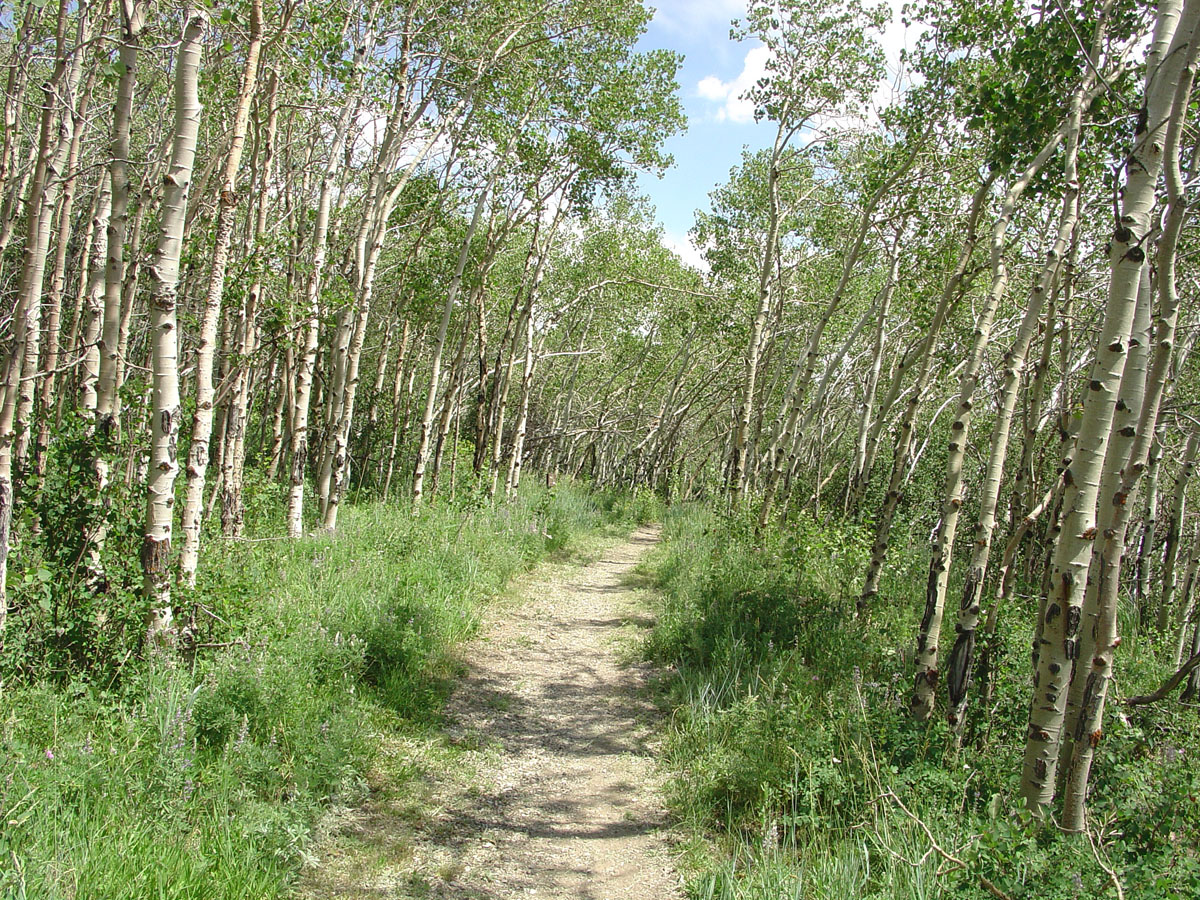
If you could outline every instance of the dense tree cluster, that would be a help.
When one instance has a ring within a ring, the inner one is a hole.
[[[1080,832],[1123,620],[1170,659],[1192,698],[1200,675],[1196,590],[1200,535],[1187,511],[1200,435],[1191,352],[1196,336],[1193,206],[1200,146],[1189,124],[1200,35],[1200,0],[1023,5],[939,2],[908,10],[923,29],[891,103],[880,104],[882,11],[858,0],[753,2],[736,32],[769,48],[768,74],[749,92],[758,118],[775,126],[771,147],[745,155],[694,227],[710,270],[693,271],[663,248],[651,214],[626,189],[631,172],[664,168],[663,141],[682,126],[673,54],[633,49],[650,15],[638,2],[243,2],[216,9],[67,1],[17,6],[5,32],[6,84],[0,170],[0,613],[10,641],[41,614],[25,585],[40,553],[92,597],[110,590],[111,541],[129,525],[128,496],[145,503],[137,522],[149,644],[179,641],[173,584],[193,585],[204,541],[242,534],[247,478],[281,485],[287,534],[334,529],[347,496],[497,502],[515,493],[526,471],[654,490],[671,499],[717,499],[767,530],[803,509],[862,522],[875,533],[857,608],[863,623],[884,603],[921,607],[910,714],[925,721],[943,707],[956,745],[989,682],[987,649],[1019,583],[1035,585],[1029,713],[1020,795],[1041,816],[1061,797],[1062,827]],[[898,522],[931,533],[924,596],[891,596],[883,583]]]

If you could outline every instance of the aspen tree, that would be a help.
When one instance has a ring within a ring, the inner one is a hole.
[[[120,416],[119,395],[119,351],[122,317],[122,287],[125,276],[125,246],[129,219],[130,183],[128,168],[130,153],[130,127],[141,37],[145,27],[148,0],[119,0],[121,16],[121,42],[119,53],[121,67],[113,113],[113,134],[109,167],[112,200],[107,229],[107,255],[103,321],[101,332],[97,409],[98,434],[106,442],[114,433]],[[108,461],[102,449],[97,456],[98,479],[106,480],[108,476]],[[136,239],[133,243],[133,253],[138,252]]]
[[[314,371],[316,366],[320,331],[320,296],[327,253],[333,194],[354,111],[364,63],[374,46],[375,34],[369,22],[365,33],[355,49],[352,68],[323,175],[313,234],[312,270],[308,278],[306,303],[307,319],[302,350],[298,361],[291,419],[291,458],[287,514],[287,527],[290,537],[299,537],[303,529],[303,502],[309,438],[309,420]]]
[[[14,499],[13,470],[14,458],[19,458],[20,410],[24,402],[32,403],[32,388],[38,362],[36,348],[30,353],[30,335],[39,335],[41,296],[54,194],[63,160],[59,156],[60,147],[52,147],[53,127],[56,115],[55,88],[71,77],[78,81],[77,75],[67,74],[71,60],[66,51],[67,1],[62,0],[59,7],[56,32],[56,60],[54,73],[44,86],[39,138],[27,212],[27,235],[22,260],[21,276],[12,317],[13,345],[5,367],[0,405],[0,637],[4,630],[7,618],[7,566],[10,547]],[[85,26],[81,16],[80,26],[82,36]],[[72,56],[81,53],[78,43]]]
[[[1184,650],[1191,632],[1193,622],[1197,617],[1196,579],[1200,566],[1200,521],[1198,521],[1191,542],[1189,559],[1181,593],[1180,612],[1172,663],[1178,668],[1184,660]]]
[[[1012,422],[1027,354],[1039,322],[1042,304],[1059,272],[1059,263],[1075,229],[1079,211],[1079,187],[1076,163],[1082,112],[1082,99],[1077,92],[1072,101],[1064,167],[1066,189],[1056,238],[1029,299],[1016,340],[1005,356],[1000,408],[993,426],[978,519],[974,529],[972,551],[958,613],[955,641],[947,663],[948,720],[956,735],[961,733],[968,699],[976,634],[982,616],[982,602]]]
[[[72,217],[79,178],[79,162],[86,125],[87,113],[98,67],[94,62],[88,69],[86,79],[73,106],[64,112],[60,128],[69,133],[59,211],[57,217],[57,244],[47,297],[46,337],[40,377],[39,405],[41,414],[35,449],[36,469],[39,475],[45,475],[46,455],[49,447],[51,426],[54,420],[49,411],[54,405],[58,376],[62,303],[66,280],[67,253],[72,231]],[[81,22],[80,45],[84,42],[90,29]],[[83,65],[83,52],[80,48],[76,53],[77,65]]]
[[[1193,431],[1185,445],[1175,483],[1168,515],[1160,577],[1161,584],[1156,617],[1156,630],[1162,635],[1169,630],[1178,584],[1179,552],[1187,500],[1187,488],[1195,469],[1197,453],[1200,448],[1200,435]]]
[[[238,203],[238,177],[249,123],[252,101],[256,91],[262,42],[263,16],[261,0],[252,0],[249,25],[249,39],[234,111],[230,143],[221,176],[217,199],[217,213],[211,265],[199,327],[196,361],[196,404],[192,419],[186,470],[186,490],[181,516],[181,528],[184,538],[179,561],[181,581],[190,587],[195,584],[200,545],[204,495],[214,414],[215,385],[213,381],[214,359],[227,271]]]
[[[1126,496],[1120,492],[1122,482],[1131,470],[1131,453],[1138,449],[1137,435],[1140,417],[1147,400],[1147,369],[1152,293],[1150,272],[1148,265],[1143,271],[1129,342],[1129,349],[1113,420],[1113,433],[1110,437],[1100,481],[1097,503],[1097,531],[1100,537],[1093,547],[1089,575],[1082,602],[1079,647],[1079,660],[1090,661],[1100,652],[1097,643],[1108,630],[1112,630],[1111,642],[1115,637],[1116,594],[1108,594],[1106,581],[1110,576],[1114,561],[1107,539],[1120,528],[1123,547],[1126,519],[1120,510]],[[1077,664],[1068,691],[1064,733],[1060,755],[1065,761],[1070,759],[1085,699],[1087,679],[1082,676],[1083,665]],[[1066,765],[1059,769],[1060,780],[1066,778]],[[1111,625],[1107,620],[1110,614],[1113,618]],[[1152,395],[1148,402],[1156,403]]]
[[[780,177],[792,140],[806,128],[818,124],[821,117],[854,108],[865,99],[878,77],[881,55],[870,34],[883,26],[883,14],[879,8],[867,8],[857,0],[842,0],[816,8],[789,0],[757,0],[749,5],[744,26],[734,32],[740,37],[755,36],[772,51],[767,75],[747,93],[759,117],[776,122],[775,136],[767,158],[767,227],[758,265],[756,302],[744,364],[743,381],[734,418],[729,492],[736,506],[747,492],[749,481],[751,419],[758,405],[760,363],[764,348],[764,337],[771,306],[771,287],[778,261],[781,216]]]
[[[1072,236],[1066,256],[1056,270],[1056,276],[1051,289],[1043,325],[1044,334],[1040,353],[1026,391],[1021,456],[1016,469],[1010,501],[1010,516],[1013,522],[1018,522],[1032,503],[1037,484],[1034,461],[1045,401],[1046,387],[1055,345],[1055,323],[1061,297],[1065,299],[1065,305],[1069,307],[1075,272],[1074,261],[1078,251],[1078,230]]]
[[[1016,339],[1005,356],[1004,380],[999,413],[993,426],[989,455],[972,550],[948,671],[950,725],[957,730],[961,725],[975,634],[980,618],[980,605],[1007,450],[1009,433],[1027,353],[1040,319],[1042,304],[1058,272],[1058,264],[1074,231],[1078,215],[1077,156],[1082,117],[1093,78],[1089,75],[1072,94],[1066,121],[1008,191],[992,236],[991,253],[992,285],[977,325],[971,357],[961,382],[958,416],[952,426],[944,497],[929,572],[925,612],[918,635],[915,686],[909,709],[917,720],[927,720],[933,713],[938,679],[938,645],[956,530],[962,502],[962,471],[979,373],[994,314],[1008,282],[1008,267],[1003,258],[1009,224],[1019,198],[1032,179],[1061,143],[1066,143],[1064,173],[1066,187],[1056,238],[1028,301]],[[1096,68],[1104,28],[1098,27],[1091,54],[1090,72]]]
[[[888,272],[879,306],[871,354],[871,364],[862,400],[851,468],[847,483],[847,504],[863,482],[869,480],[868,447],[872,421],[884,356],[884,347],[888,317],[899,276],[900,250],[900,235],[898,230],[893,242]]]
[[[175,503],[174,490],[178,471],[177,446],[181,412],[179,391],[177,291],[188,196],[194,165],[201,114],[198,85],[205,19],[196,11],[188,15],[177,57],[174,86],[175,116],[170,164],[164,179],[161,222],[155,255],[148,271],[151,281],[150,315],[152,372],[150,465],[147,478],[147,507],[141,559],[144,576],[144,593],[151,606],[147,629],[147,641],[152,645],[165,641],[173,623],[169,567]]]
[[[92,245],[90,255],[90,266],[86,274],[86,289],[81,313],[86,323],[82,330],[82,343],[85,350],[79,387],[80,398],[79,405],[83,415],[91,421],[94,428],[100,365],[100,332],[103,321],[104,253],[106,238],[105,232],[111,208],[111,186],[107,176],[103,176],[97,190],[97,200],[92,227]],[[104,485],[98,484],[99,489],[103,490]]]
[[[785,470],[794,466],[799,444],[810,425],[820,405],[819,398],[810,404],[804,420],[800,422],[800,412],[814,377],[823,334],[834,314],[842,303],[861,255],[878,207],[914,164],[922,144],[921,140],[913,138],[911,147],[903,162],[895,166],[877,187],[863,207],[854,239],[844,257],[841,275],[821,315],[810,327],[809,340],[804,356],[797,361],[791,385],[785,398],[776,446],[768,461],[768,473],[758,519],[759,528],[765,527],[769,519],[778,483]]]
[[[81,79],[84,48],[90,34],[90,24],[86,10],[79,15],[76,40],[72,49],[67,49],[67,5],[61,2],[58,16],[56,32],[56,61],[53,73],[43,87],[43,100],[36,163],[26,210],[27,224],[17,305],[24,308],[24,335],[16,334],[20,351],[24,355],[22,375],[16,386],[18,395],[15,413],[13,458],[16,463],[24,462],[32,445],[33,416],[41,355],[42,313],[45,302],[43,288],[55,209],[63,189],[64,171],[72,141],[72,119],[70,107],[60,110],[59,93],[71,98],[75,96]]]
[[[463,362],[470,337],[470,315],[468,311],[451,368],[450,375],[436,429],[437,434],[434,444],[430,474],[430,487],[429,496],[431,500],[436,499],[442,471],[446,446],[450,440],[451,424],[456,418],[460,405],[459,399],[465,374]],[[451,454],[452,467],[456,454],[452,447]],[[453,493],[453,474],[451,474],[451,492]]]
[[[239,315],[240,338],[238,352],[242,364],[235,368],[233,385],[230,390],[229,424],[226,434],[227,449],[223,457],[221,470],[222,530],[226,536],[241,536],[244,520],[243,485],[246,450],[245,440],[250,414],[252,384],[247,363],[258,342],[257,314],[260,308],[263,291],[263,242],[267,227],[271,185],[273,178],[279,113],[277,101],[279,78],[272,72],[268,80],[268,88],[260,109],[266,108],[266,118],[261,139],[262,151],[261,171],[247,261],[253,266],[253,280]],[[279,391],[279,407],[281,415],[286,398],[286,391]],[[272,376],[266,383],[276,383]]]
[[[414,513],[419,509],[423,499],[425,473],[430,449],[433,420],[440,383],[441,368],[450,321],[470,252],[472,242],[477,231],[486,203],[500,171],[495,166],[477,198],[469,225],[461,245],[456,264],[446,295],[433,349],[433,354],[419,441],[416,453],[411,496]]]
[[[350,332],[344,353],[339,354],[335,383],[337,390],[333,408],[337,411],[328,418],[328,440],[320,477],[323,528],[327,531],[335,531],[339,502],[347,484],[350,454],[349,445],[359,377],[359,368],[373,299],[376,274],[393,210],[402,192],[419,166],[442,136],[448,122],[455,120],[472,99],[473,92],[468,90],[456,106],[445,115],[441,125],[429,134],[394,184],[389,186],[386,181],[399,159],[404,143],[403,139],[415,125],[432,99],[430,95],[403,119],[398,111],[389,122],[389,129],[373,175],[367,214],[357,242],[357,262],[358,280],[355,308],[346,310],[343,331],[348,327]],[[345,336],[343,332],[339,337],[339,349]]]
[[[946,282],[938,305],[916,356],[920,366],[912,394],[907,402],[899,430],[888,487],[883,506],[877,517],[876,531],[864,584],[858,600],[859,614],[867,612],[878,593],[880,579],[887,552],[893,518],[899,501],[912,447],[917,411],[933,372],[933,350],[951,307],[957,301],[977,240],[977,227],[987,197],[998,174],[993,170],[976,190],[967,215],[964,231],[964,238],[955,267]]]
[[[1082,601],[1097,531],[1096,516],[1099,481],[1109,441],[1145,257],[1141,244],[1148,234],[1166,134],[1176,92],[1200,15],[1198,0],[1164,0],[1159,5],[1148,64],[1143,104],[1135,145],[1127,163],[1121,214],[1111,241],[1109,295],[1071,463],[1066,470],[1061,533],[1054,551],[1051,582],[1042,621],[1021,784],[1023,802],[1036,815],[1044,815],[1053,797],[1071,668],[1078,656]]]
[[[2,144],[0,148],[0,235],[0,255],[7,248],[18,222],[19,208],[25,198],[27,181],[31,173],[27,170],[22,177],[13,177],[18,168],[17,159],[20,152],[21,131],[18,127],[18,115],[25,100],[32,46],[35,39],[35,34],[46,4],[28,4],[25,9],[20,29],[14,36],[11,48],[3,110],[4,123]]]
[[[1134,587],[1139,617],[1139,621],[1145,621],[1148,613],[1150,574],[1150,557],[1155,543],[1158,505],[1158,481],[1163,449],[1162,436],[1159,432],[1152,443],[1149,453],[1145,484],[1146,503],[1136,559]]]
[[[536,358],[535,347],[534,307],[547,264],[558,233],[565,207],[561,204],[556,212],[538,259],[528,291],[526,306],[523,313],[524,327],[524,362],[521,384],[521,391],[513,437],[509,472],[506,481],[506,495],[511,498],[519,486],[523,462],[523,457]]]

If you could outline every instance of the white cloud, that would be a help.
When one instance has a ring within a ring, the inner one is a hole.
[[[754,104],[743,96],[765,75],[770,52],[766,47],[758,46],[746,52],[741,73],[731,81],[725,82],[715,75],[710,75],[697,82],[696,94],[704,100],[721,104],[714,113],[716,120],[744,124],[753,121]],[[884,52],[886,73],[874,91],[871,104],[876,110],[891,105],[913,80],[911,72],[906,71],[901,62],[902,51],[912,48],[928,27],[918,21],[907,27],[901,22],[902,10],[905,0],[887,0],[892,13],[889,23],[877,38]],[[833,125],[841,127],[861,123],[860,119],[841,116],[828,117],[825,127]],[[721,5],[732,7],[732,3],[721,0],[708,0],[700,6],[711,7]],[[874,116],[868,114],[868,120],[875,120]]]
[[[707,76],[697,84],[697,95],[712,102],[722,103],[716,112],[717,120],[744,124],[753,121],[755,104],[744,96],[766,73],[770,52],[765,46],[756,46],[746,53],[741,73],[730,82],[724,82],[714,75]]]
[[[913,49],[929,27],[920,21],[913,21],[911,25],[906,27],[901,20],[904,0],[889,0],[892,16],[879,40],[885,54],[886,74],[874,93],[872,103],[877,108],[883,108],[894,102],[907,86],[914,83],[913,73],[907,70],[901,61],[902,51]]]
[[[728,93],[728,88],[719,78],[710,75],[700,81],[697,86],[697,90],[700,96],[706,99],[714,101],[720,101],[725,99]]]
[[[703,272],[708,272],[711,268],[700,251],[694,244],[689,236],[680,237],[666,230],[661,237],[662,245],[672,252],[686,264]]]

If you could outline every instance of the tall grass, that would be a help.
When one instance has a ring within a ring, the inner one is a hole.
[[[596,498],[569,484],[549,492],[533,485],[507,506],[432,507],[414,518],[405,507],[372,505],[346,508],[338,535],[275,541],[259,527],[254,541],[208,545],[198,590],[182,596],[182,613],[195,619],[195,647],[171,665],[133,659],[97,678],[84,671],[10,686],[0,699],[0,894],[6,898],[265,898],[285,892],[319,811],[333,801],[351,803],[360,795],[379,734],[435,724],[459,666],[454,648],[475,631],[482,605],[519,572],[550,553],[568,553],[588,535],[635,519],[628,501],[615,495]]]
[[[1027,702],[1030,601],[1019,601],[1004,614],[995,707],[979,714],[964,750],[952,750],[944,721],[917,724],[907,715],[913,638],[921,605],[924,564],[920,554],[900,545],[880,606],[867,624],[853,616],[857,590],[869,550],[870,534],[857,526],[819,523],[803,515],[772,532],[756,536],[751,522],[695,506],[673,509],[666,519],[665,541],[652,565],[662,588],[662,604],[645,652],[675,673],[665,684],[665,700],[673,709],[664,743],[671,808],[689,836],[684,855],[691,897],[706,900],[766,900],[770,898],[983,898],[985,878],[1012,897],[1062,898],[1116,896],[1088,841],[1067,839],[1026,821],[1014,803]],[[1093,828],[1101,832],[1096,851],[1121,875],[1125,898],[1200,897],[1200,759],[1196,759],[1194,711],[1174,709],[1127,715],[1114,710],[1095,776]],[[1126,691],[1161,674],[1140,652],[1134,666],[1126,655],[1119,677]]]

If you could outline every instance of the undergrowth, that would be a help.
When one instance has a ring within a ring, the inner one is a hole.
[[[136,594],[123,589],[98,598],[68,579],[31,579],[35,597],[18,595],[8,633],[26,636],[6,648],[4,692],[0,704],[0,896],[7,898],[267,898],[280,895],[296,870],[317,814],[331,802],[352,803],[360,796],[380,731],[403,732],[435,724],[459,667],[454,648],[474,632],[482,604],[516,574],[547,555],[570,553],[600,529],[626,527],[646,512],[639,500],[563,484],[550,491],[531,485],[517,500],[494,508],[469,497],[455,506],[433,506],[414,518],[404,506],[369,505],[346,508],[338,535],[278,540],[261,526],[244,542],[207,541],[197,590],[179,594],[182,616],[194,620],[189,647],[171,664],[143,660],[129,631]],[[114,533],[106,568],[112,586],[130,582],[136,561],[116,557],[123,536]],[[251,504],[265,522],[282,522],[274,487],[263,484]],[[37,564],[33,545],[24,548],[25,568]]]
[[[1091,839],[1061,837],[1052,826],[1038,827],[1017,810],[1015,801],[1028,699],[1028,645],[1033,600],[1030,595],[1002,611],[993,707],[974,716],[962,749],[953,748],[945,721],[916,724],[907,713],[913,643],[923,598],[924,559],[900,543],[869,624],[855,618],[855,601],[869,552],[870,532],[858,526],[815,522],[807,513],[759,537],[748,518],[721,516],[700,505],[675,508],[666,517],[665,541],[652,564],[664,598],[645,652],[673,673],[664,682],[663,702],[671,708],[664,763],[673,774],[668,799],[687,836],[684,857],[692,899],[761,900],[768,898],[979,898],[991,896],[986,882],[1016,900],[1116,896],[1107,868],[1116,872],[1126,899],[1200,897],[1200,763],[1195,745],[1196,712],[1173,703],[1137,711],[1111,707],[1093,778]],[[1117,684],[1125,696],[1154,688],[1167,670],[1137,638],[1127,639],[1118,658]]]

